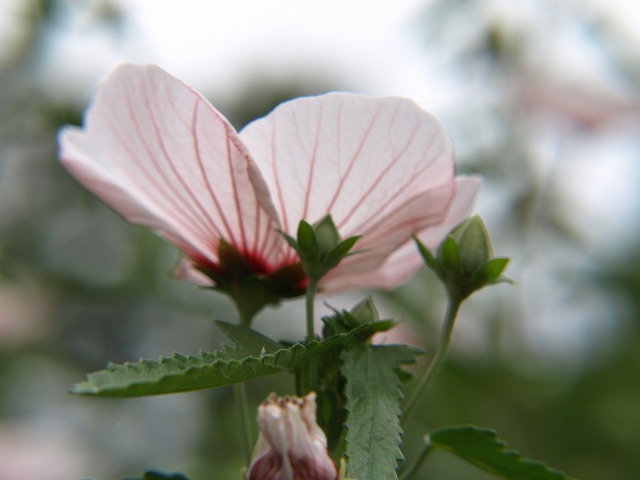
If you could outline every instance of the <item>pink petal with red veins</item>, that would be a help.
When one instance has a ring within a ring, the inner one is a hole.
[[[387,217],[364,233],[362,237],[356,244],[353,250],[359,252],[345,259],[325,277],[321,279],[320,285],[325,292],[344,290],[341,286],[351,278],[360,278],[360,282],[366,282],[354,288],[369,288],[377,282],[376,272],[385,262],[391,253],[404,245],[413,234],[430,226],[438,225],[443,221],[454,193],[454,183],[430,190],[413,198],[395,212],[390,213]]]
[[[174,243],[193,259],[216,262],[218,242],[222,238],[241,250],[264,254],[266,261],[277,262],[282,252],[282,240],[275,231],[278,227],[277,217],[259,172],[233,128],[224,117],[197,92],[156,66],[123,65],[116,69],[101,85],[93,105],[86,116],[84,129],[69,127],[62,130],[60,136],[61,160],[77,179],[115,210],[132,223],[152,228]]]
[[[409,100],[398,98],[378,98],[349,94],[334,93],[322,96],[298,99],[281,105],[265,118],[255,121],[239,133],[262,171],[285,230],[293,233],[301,219],[314,223],[330,213],[343,239],[355,235],[362,235],[354,249],[364,251],[346,259],[320,282],[325,291],[337,291],[339,285],[347,285],[350,278],[359,278],[353,288],[365,288],[377,283],[371,272],[377,270],[396,249],[406,243],[412,234],[443,222],[454,194],[454,167],[452,146],[439,121]]]
[[[326,292],[334,292],[366,288],[375,288],[390,289],[398,286],[408,280],[420,268],[425,266],[413,240],[411,240],[395,251],[378,270],[352,274],[347,271],[339,276],[333,276],[331,272],[326,279]],[[455,178],[456,186],[456,192],[444,219],[438,224],[419,231],[418,236],[425,245],[432,250],[437,248],[449,232],[470,215],[482,182],[480,177],[472,176],[464,176]]]
[[[398,98],[378,98],[352,94],[333,93],[321,96],[302,98],[280,105],[269,115],[250,124],[240,132],[240,137],[252,154],[268,185],[285,231],[294,233],[301,219],[314,223],[330,213],[343,238],[364,233],[404,206],[412,199],[432,189],[452,183],[454,168],[451,143],[437,120],[409,100]],[[440,206],[445,211],[447,204]]]

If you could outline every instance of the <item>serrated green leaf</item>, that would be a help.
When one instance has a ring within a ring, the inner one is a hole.
[[[87,395],[122,397],[132,397],[158,395],[183,392],[224,386],[275,373],[297,368],[314,357],[347,341],[371,327],[367,324],[348,332],[335,335],[321,342],[313,340],[304,344],[298,343],[288,347],[283,347],[272,353],[263,352],[261,347],[256,351],[250,351],[246,348],[230,348],[226,347],[219,351],[186,356],[175,354],[168,358],[161,358],[157,360],[143,360],[133,363],[128,362],[121,365],[110,364],[107,369],[89,374],[84,382],[77,383],[71,388],[71,393]]]
[[[448,451],[482,469],[498,476],[511,480],[572,480],[568,476],[539,462],[522,457],[518,452],[508,449],[505,442],[498,439],[495,431],[468,425],[442,428],[431,433],[427,438],[432,446]]]
[[[241,347],[250,352],[273,353],[285,346],[264,335],[246,326],[242,325],[232,324],[218,320],[214,322],[234,344],[243,346]]]
[[[403,458],[400,448],[402,431],[400,424],[402,394],[400,390],[401,381],[397,372],[403,364],[415,363],[415,358],[422,350],[406,345],[370,345],[354,343],[344,350],[341,356],[343,362],[342,373],[346,380],[345,394],[347,399],[346,406],[348,413],[346,424],[347,430],[345,455],[348,459],[347,468],[347,476],[363,480],[396,479],[397,461]]]

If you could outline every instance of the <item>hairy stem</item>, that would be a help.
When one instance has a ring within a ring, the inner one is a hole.
[[[314,311],[315,297],[317,292],[318,278],[309,277],[309,281],[306,294],[306,326],[307,334],[306,339],[308,342],[315,339],[314,316]],[[303,385],[298,385],[297,389],[305,394],[311,391],[316,391],[318,386],[317,369],[318,371],[317,359],[313,358],[303,366],[302,381]]]
[[[306,327],[307,335],[306,340],[310,341],[315,339],[314,318],[314,305],[316,293],[317,293],[318,279],[309,277],[308,284],[306,294]]]
[[[250,423],[250,414],[248,404],[248,399],[245,382],[240,382],[233,385],[239,409],[238,413],[240,422],[241,436],[241,447],[244,464],[249,467],[251,460],[251,454],[253,447],[253,435]]]
[[[427,457],[432,450],[431,444],[427,437],[425,444],[420,452],[418,456],[415,460],[401,475],[399,480],[409,480],[413,478],[418,472],[422,466]]]
[[[248,467],[251,461],[251,456],[253,448],[253,434],[251,426],[251,417],[246,386],[245,382],[234,383],[234,393],[236,398],[238,415],[239,419],[241,436],[241,449],[244,464]],[[248,315],[239,308],[240,316],[240,324],[248,329],[253,319],[253,315]]]

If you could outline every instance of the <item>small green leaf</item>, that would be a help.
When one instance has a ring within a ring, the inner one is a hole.
[[[518,452],[507,449],[506,443],[498,439],[495,431],[469,425],[464,426],[447,427],[436,430],[427,436],[427,440],[433,447],[445,450],[469,462],[483,470],[509,480],[572,480],[568,476],[539,462],[522,457]]]
[[[370,345],[354,343],[343,351],[341,357],[343,361],[342,373],[346,380],[345,394],[347,399],[346,407],[348,414],[346,423],[347,433],[346,438],[347,476],[361,480],[397,479],[397,461],[403,458],[400,448],[402,431],[399,418],[401,414],[400,404],[402,397],[400,390],[401,381],[397,373],[402,364],[415,363],[415,357],[422,351],[407,345]]]

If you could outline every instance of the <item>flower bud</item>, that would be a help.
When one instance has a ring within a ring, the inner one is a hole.
[[[308,277],[318,279],[322,277],[335,267],[346,257],[358,252],[349,252],[361,236],[354,236],[342,241],[330,214],[312,226],[304,220],[300,221],[296,239],[285,233],[281,232],[288,243],[298,254]]]
[[[337,468],[328,454],[326,437],[316,422],[316,394],[312,392],[304,397],[279,397],[273,393],[258,407],[258,421],[260,428],[260,435],[255,448],[248,475],[248,480],[337,480],[338,476]]]
[[[512,282],[507,278],[501,275],[509,262],[509,258],[493,258],[493,249],[489,235],[480,217],[475,216],[468,219],[453,230],[441,245],[435,255],[422,244],[419,239],[415,238],[419,250],[427,266],[433,270],[444,283],[450,295],[461,300],[467,298],[475,291],[486,286],[502,282]]]

